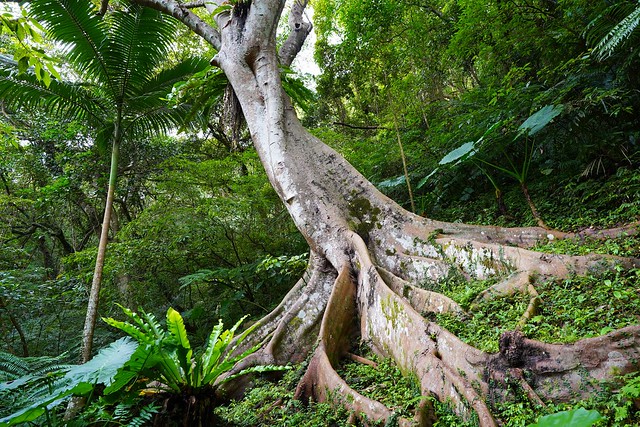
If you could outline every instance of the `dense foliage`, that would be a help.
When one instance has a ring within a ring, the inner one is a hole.
[[[317,132],[345,152],[350,161],[395,198],[410,206],[393,127],[399,126],[408,160],[409,176],[414,189],[418,213],[447,220],[501,224],[530,224],[533,219],[519,185],[526,182],[543,218],[551,227],[567,227],[561,220],[565,213],[553,209],[582,209],[584,220],[570,226],[576,228],[593,225],[594,218],[586,213],[591,204],[581,202],[606,178],[613,178],[626,190],[609,193],[608,211],[624,206],[624,215],[606,219],[607,225],[633,220],[638,213],[636,204],[638,187],[624,173],[638,167],[638,74],[638,55],[633,46],[634,36],[601,62],[588,51],[617,21],[634,10],[634,2],[596,2],[575,0],[554,2],[544,0],[492,2],[454,1],[409,2],[386,0],[332,2],[328,0],[315,4],[318,38],[316,57],[323,71],[318,82],[320,99],[308,122],[323,125]],[[548,105],[561,107],[561,113],[539,133],[518,138],[519,129],[528,117]],[[454,163],[438,168],[438,163],[451,150],[484,137],[473,161]],[[343,134],[349,134],[354,142],[343,143]],[[378,130],[355,130],[343,124]],[[494,193],[498,200],[492,202],[486,195]]]
[[[292,94],[298,93],[304,122],[317,135],[337,149],[384,192],[418,214],[447,221],[522,226],[541,221],[548,226],[566,231],[619,226],[640,220],[640,60],[637,47],[637,1],[546,0],[473,1],[469,0],[318,0],[313,3],[317,38],[315,58],[322,71],[316,78],[314,99],[295,81],[288,82]],[[269,184],[243,127],[228,122],[226,87],[206,71],[174,88],[174,93],[202,108],[185,116],[203,119],[193,132],[187,122],[158,137],[142,132],[123,142],[100,314],[130,334],[117,304],[127,307],[126,314],[133,319],[135,309],[159,331],[163,326],[153,318],[175,306],[167,325],[181,336],[191,333],[190,345],[177,350],[184,373],[191,372],[192,348],[211,345],[211,332],[219,320],[233,324],[246,315],[256,318],[269,312],[305,270],[307,248]],[[93,377],[67,364],[75,362],[106,196],[108,160],[104,129],[113,127],[114,114],[57,114],[65,105],[41,105],[36,93],[19,86],[3,91],[0,137],[0,379],[8,381],[27,374],[39,379],[51,372],[60,397],[88,393],[97,382],[108,388],[127,355],[137,351],[131,341],[115,341],[119,335],[103,323],[97,333],[98,360],[128,348],[106,373]],[[640,309],[640,270],[633,269],[540,283],[542,304],[522,330],[530,337],[553,342],[570,342],[637,322]],[[277,384],[254,388],[244,400],[217,409],[217,414],[232,425],[346,425],[349,415],[319,403],[304,407],[292,397],[297,378],[294,371]],[[31,18],[3,16],[0,57],[5,69],[19,67],[22,81],[55,88],[84,79],[83,91],[101,77],[70,67],[89,58],[71,58],[53,47],[50,55],[25,53],[25,43],[44,42]],[[512,296],[486,304],[467,320],[441,314],[433,319],[474,345],[495,352],[500,332],[516,327],[528,300]],[[346,363],[343,370],[352,382],[405,415],[420,403],[411,382],[380,359],[377,368]],[[140,425],[161,412],[158,401],[130,394],[114,402],[105,395],[91,401],[78,422]],[[633,376],[620,379],[600,401],[577,404],[600,412],[605,418],[596,425],[622,426],[637,423],[640,379]],[[577,254],[600,253],[640,258],[637,236],[602,241],[581,240],[552,242],[535,250]],[[512,426],[535,423],[539,415],[571,408],[533,406],[516,393],[512,405],[495,409]],[[469,282],[453,273],[445,282],[422,284],[424,288],[442,291],[464,306],[491,283]],[[179,64],[197,46],[185,35],[179,36],[167,58],[167,67]],[[34,396],[51,404],[40,389],[31,389],[14,401],[0,405],[0,419]],[[450,408],[433,403],[439,425],[463,425]],[[52,426],[63,412],[44,411],[42,403],[27,415]],[[152,105],[162,109],[170,106],[169,86],[154,95]],[[33,40],[18,32],[30,25]],[[617,41],[592,51],[602,39]],[[171,387],[166,374],[158,375],[163,385]],[[18,103],[23,90],[30,105]],[[120,14],[125,2],[112,2]],[[58,72],[49,63],[56,56]],[[36,67],[30,75],[25,62]]]

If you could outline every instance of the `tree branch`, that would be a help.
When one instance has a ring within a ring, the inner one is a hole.
[[[278,56],[280,64],[289,67],[301,49],[308,35],[314,26],[309,22],[304,20],[304,12],[309,0],[295,0],[291,8],[289,19],[290,32],[288,37],[281,47]]]
[[[199,35],[213,46],[217,50],[221,49],[220,33],[214,28],[188,9],[187,5],[179,3],[173,0],[132,0],[137,4],[157,10],[174,17],[180,21],[195,33]]]
[[[191,2],[182,4],[182,7],[185,8],[190,9],[194,8],[205,7],[205,2],[203,1],[193,1],[195,2]]]
[[[101,2],[100,9],[98,13],[100,16],[104,16],[106,13],[108,9],[109,0],[101,0]]]
[[[368,126],[367,125],[363,126],[354,125],[342,122],[333,122],[334,125],[337,125],[347,127],[352,129],[371,130],[380,130],[378,129],[386,130],[390,130],[392,129],[382,126],[378,126],[374,125]]]

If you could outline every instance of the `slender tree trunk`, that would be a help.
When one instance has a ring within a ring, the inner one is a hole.
[[[550,229],[549,228],[544,221],[540,215],[529,193],[528,187],[526,182],[521,182],[521,189],[529,207],[534,218],[537,222],[538,226],[546,229]]]
[[[395,113],[395,109],[393,113],[395,131],[400,152],[403,166],[403,171],[410,201],[411,210],[414,214],[416,211],[410,179],[408,172],[406,157],[404,151],[403,145],[401,140],[396,111]]]
[[[28,344],[23,330],[20,324],[12,313],[6,305],[4,299],[0,297],[0,308],[5,310],[10,321],[19,336],[22,348],[22,356],[25,357],[29,356]]]
[[[109,232],[114,195],[116,186],[120,139],[119,131],[117,128],[112,148],[110,172],[106,202],[96,261],[87,308],[83,333],[83,339],[81,355],[82,364],[91,359],[92,353],[93,339],[97,317],[97,313],[99,302],[99,296],[100,292]]]

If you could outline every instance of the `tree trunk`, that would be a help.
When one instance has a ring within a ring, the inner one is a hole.
[[[538,295],[529,279],[531,275],[563,277],[599,265],[604,269],[616,262],[628,267],[640,265],[639,260],[548,255],[524,249],[537,241],[565,236],[542,228],[505,228],[446,223],[427,219],[406,211],[381,193],[337,153],[303,128],[282,88],[275,39],[277,23],[285,2],[280,0],[257,0],[236,3],[232,11],[217,15],[218,29],[207,36],[220,51],[212,61],[225,72],[240,102],[255,147],[271,183],[311,248],[309,269],[276,309],[266,316],[240,350],[263,340],[267,343],[235,369],[257,364],[299,362],[311,358],[296,395],[323,400],[331,393],[358,415],[365,414],[370,421],[384,420],[392,416],[388,408],[355,392],[335,372],[337,361],[346,354],[353,336],[369,342],[378,354],[393,358],[402,371],[417,376],[423,395],[451,401],[463,416],[475,412],[482,426],[497,426],[487,401],[505,399],[506,383],[516,381],[534,399],[562,401],[599,392],[599,380],[638,369],[640,350],[640,326],[631,326],[601,337],[583,340],[571,345],[553,345],[529,340],[516,331],[502,335],[499,354],[491,354],[475,349],[435,323],[425,319],[424,313],[461,312],[459,304],[440,294],[423,290],[415,284],[446,277],[453,269],[470,278],[504,277],[502,281],[480,295],[481,300],[519,291],[530,296],[533,308]],[[192,16],[171,0],[138,0],[177,17],[201,34],[205,23],[194,24]],[[534,310],[526,310],[524,321]]]
[[[114,195],[117,179],[117,172],[119,152],[119,145],[120,141],[118,127],[116,127],[116,134],[112,148],[111,162],[109,180],[106,202],[96,261],[88,302],[83,333],[83,340],[81,354],[81,360],[84,364],[92,358],[92,352],[93,339],[97,318],[97,313],[105,258],[112,212]]]
[[[22,357],[28,357],[29,355],[28,343],[24,332],[20,324],[13,314],[7,306],[3,298],[0,296],[0,310],[4,309],[6,312],[10,322],[18,334],[20,339],[20,341],[22,348]]]

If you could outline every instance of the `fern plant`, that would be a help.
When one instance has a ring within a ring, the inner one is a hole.
[[[0,426],[4,427],[32,421],[43,415],[47,415],[51,410],[60,405],[73,395],[87,396],[92,393],[97,385],[110,387],[119,369],[123,367],[139,345],[128,338],[123,338],[104,348],[90,361],[81,365],[70,365],[52,372],[45,372],[41,374],[30,374],[11,381],[0,383],[0,397],[3,401],[11,401],[13,409],[18,406],[18,410],[7,416],[0,418]]]
[[[129,335],[101,350],[96,357],[84,364],[66,366],[56,371],[29,375],[0,384],[0,397],[4,401],[13,398],[11,408],[20,408],[12,414],[0,419],[0,427],[10,426],[32,421],[59,406],[73,395],[101,397],[105,405],[116,405],[134,396],[165,400],[165,413],[156,415],[166,417],[159,423],[163,425],[215,425],[213,410],[217,403],[215,389],[233,378],[252,372],[283,370],[289,367],[267,365],[251,367],[230,375],[232,368],[239,362],[257,350],[258,345],[236,354],[235,350],[254,329],[250,327],[236,337],[236,332],[246,316],[235,323],[231,329],[225,330],[221,320],[213,329],[203,350],[194,353],[188,338],[182,316],[170,307],[167,313],[165,328],[153,315],[140,310],[140,315],[121,306],[129,321],[123,321],[107,318],[105,322]],[[154,413],[155,407],[149,406],[148,410],[141,411],[135,419],[142,422]],[[24,370],[23,362],[12,359],[4,364],[16,371]]]
[[[172,308],[168,309],[166,317],[166,330],[153,315],[140,310],[139,314],[120,306],[130,321],[120,321],[112,318],[102,319],[108,324],[123,331],[140,344],[127,364],[119,372],[112,383],[104,390],[104,394],[112,394],[119,390],[135,391],[147,396],[165,400],[162,424],[167,425],[174,423],[181,425],[215,425],[213,410],[217,404],[215,390],[221,385],[234,378],[253,372],[262,372],[288,369],[288,367],[268,365],[251,367],[230,375],[230,371],[237,363],[256,351],[260,345],[256,345],[243,352],[235,353],[238,347],[255,328],[250,327],[236,337],[236,332],[246,316],[235,323],[231,329],[225,330],[221,320],[213,329],[203,350],[194,353],[187,335],[182,316]]]
[[[193,392],[199,389],[216,387],[238,376],[253,372],[261,372],[288,369],[280,366],[254,366],[234,374],[223,377],[239,362],[257,350],[259,346],[255,346],[239,354],[234,354],[237,348],[255,327],[248,328],[234,341],[236,331],[246,316],[241,319],[229,330],[223,330],[223,324],[221,320],[213,329],[203,350],[194,354],[187,335],[182,316],[172,308],[168,309],[166,317],[166,331],[153,315],[140,310],[140,314],[121,306],[123,311],[131,321],[121,321],[110,318],[102,319],[108,324],[123,331],[140,344],[131,359],[117,377],[113,384],[104,391],[108,393],[126,386],[131,386],[134,380],[142,375],[152,383],[153,387],[143,386],[145,393],[163,392],[178,393]]]

